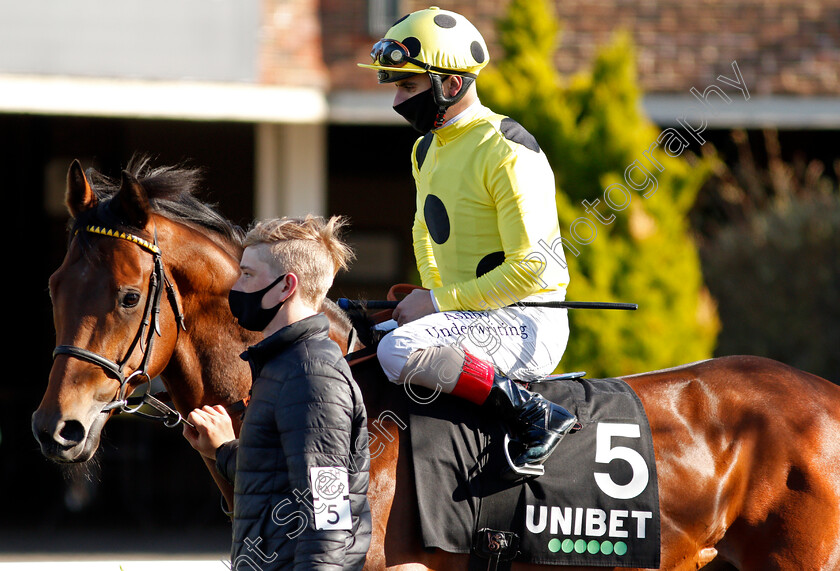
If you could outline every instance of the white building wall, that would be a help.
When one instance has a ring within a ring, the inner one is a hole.
[[[187,79],[201,81],[235,81],[254,82],[258,81],[260,0],[27,0],[0,2],[0,73],[155,79]]]

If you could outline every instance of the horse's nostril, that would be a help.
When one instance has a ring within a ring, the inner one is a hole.
[[[64,424],[58,434],[65,444],[70,445],[75,445],[83,441],[85,436],[85,429],[81,422],[74,420],[69,420],[64,422]]]

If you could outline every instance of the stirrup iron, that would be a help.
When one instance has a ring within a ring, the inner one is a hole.
[[[509,451],[509,447],[512,440],[507,430],[505,430],[503,445],[504,456],[509,469],[502,473],[502,478],[506,480],[516,480],[522,478],[534,478],[542,476],[545,472],[544,464],[535,464],[519,466],[515,465]]]

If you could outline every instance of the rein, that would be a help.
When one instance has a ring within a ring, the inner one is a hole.
[[[161,336],[159,318],[162,293],[164,288],[179,327],[186,331],[184,318],[173,283],[167,278],[162,259],[162,252],[157,243],[157,234],[155,229],[154,243],[134,235],[98,226],[88,225],[84,230],[89,233],[125,240],[133,243],[153,255],[154,269],[150,276],[148,294],[142,322],[139,329],[125,355],[119,362],[110,359],[87,349],[71,345],[58,345],[53,352],[53,360],[61,354],[91,363],[102,368],[121,384],[116,397],[102,408],[102,412],[115,410],[163,422],[168,427],[175,427],[181,422],[192,426],[178,411],[156,398],[147,391],[140,399],[128,398],[127,392],[129,384],[136,379],[144,379],[151,386],[152,379],[147,369],[155,337]],[[139,368],[127,376],[124,371],[124,367],[139,344],[143,357]],[[139,410],[146,404],[162,414],[156,415],[145,414]]]

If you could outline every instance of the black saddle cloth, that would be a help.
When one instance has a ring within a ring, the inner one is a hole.
[[[581,424],[581,429],[566,436],[546,463],[546,473],[539,478],[512,483],[499,478],[506,466],[502,449],[505,432],[500,419],[491,418],[476,405],[441,393],[431,404],[413,400],[409,408],[412,456],[424,546],[456,553],[470,553],[474,531],[484,528],[515,532],[520,538],[519,554],[514,560],[539,564],[658,568],[660,552],[660,524],[655,461],[649,426],[640,400],[625,382],[617,379],[581,379],[534,385],[533,389],[575,413]]]

